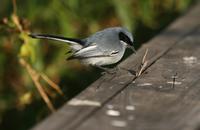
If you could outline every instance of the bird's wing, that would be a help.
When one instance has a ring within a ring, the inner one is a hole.
[[[99,57],[111,57],[117,54],[118,54],[119,51],[112,51],[102,50],[99,48],[98,47],[96,44],[92,44],[92,45],[86,47],[78,51],[72,55],[69,59],[76,59],[74,58],[82,59],[86,58]]]
[[[48,39],[52,40],[59,41],[67,43],[70,43],[70,47],[75,50],[79,50],[82,49],[85,43],[83,40],[71,38],[67,38],[59,36],[52,35],[46,34],[29,34],[30,37],[40,39]]]

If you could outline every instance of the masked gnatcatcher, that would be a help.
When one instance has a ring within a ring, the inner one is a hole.
[[[69,44],[71,48],[73,53],[71,57],[67,58],[70,59],[78,59],[83,63],[87,65],[91,65],[105,70],[105,68],[101,66],[110,65],[119,62],[122,58],[124,54],[127,47],[132,49],[135,53],[135,50],[133,46],[133,37],[131,33],[126,29],[121,27],[110,27],[112,28],[107,28],[103,30],[99,31],[88,37],[83,39],[67,38],[53,35],[45,34],[32,34],[28,35],[34,38],[43,39],[47,39],[59,41],[68,43]]]

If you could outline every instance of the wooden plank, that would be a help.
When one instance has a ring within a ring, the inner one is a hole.
[[[104,105],[104,107],[92,116],[80,126],[76,129],[85,130],[114,130],[118,129],[135,130],[196,130],[200,128],[200,102],[199,104],[200,96],[200,54],[199,56],[200,48],[200,25],[197,31],[189,35],[180,42],[174,46],[172,50],[171,50],[148,69],[148,73],[143,75],[135,80],[135,82],[129,85],[125,90],[120,93],[110,101]],[[173,81],[172,76],[177,73],[174,89],[172,85]],[[109,113],[111,111],[114,113]]]
[[[39,124],[32,129],[35,130],[42,130],[46,129],[51,130],[74,129],[82,123],[102,107],[109,101],[124,89],[128,87],[128,85],[136,78],[125,71],[120,71],[114,75],[107,75],[103,76],[98,80],[92,84],[85,90],[69,102],[72,104],[73,102],[74,104],[79,102],[79,105],[71,105],[68,103],[66,104],[55,113]],[[199,25],[200,21],[199,17],[197,17],[200,11],[200,4],[198,4],[188,13],[184,16],[180,18],[174,23],[170,27],[141,48],[136,55],[132,55],[119,65],[120,67],[127,68],[135,70],[137,69],[147,47],[150,50],[149,57],[151,57],[149,66],[152,64],[169,50],[184,37],[194,31],[195,28]]]

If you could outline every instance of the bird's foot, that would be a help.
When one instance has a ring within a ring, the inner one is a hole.
[[[117,67],[120,69],[126,71],[130,74],[136,76],[137,74],[138,73],[134,70],[124,68],[120,67]]]

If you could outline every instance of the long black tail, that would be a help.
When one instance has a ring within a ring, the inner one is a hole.
[[[67,38],[59,36],[46,34],[29,34],[30,37],[38,39],[48,39],[58,41],[69,43],[74,44],[79,44],[83,46],[85,45],[83,44],[85,44],[83,40],[71,38]]]

